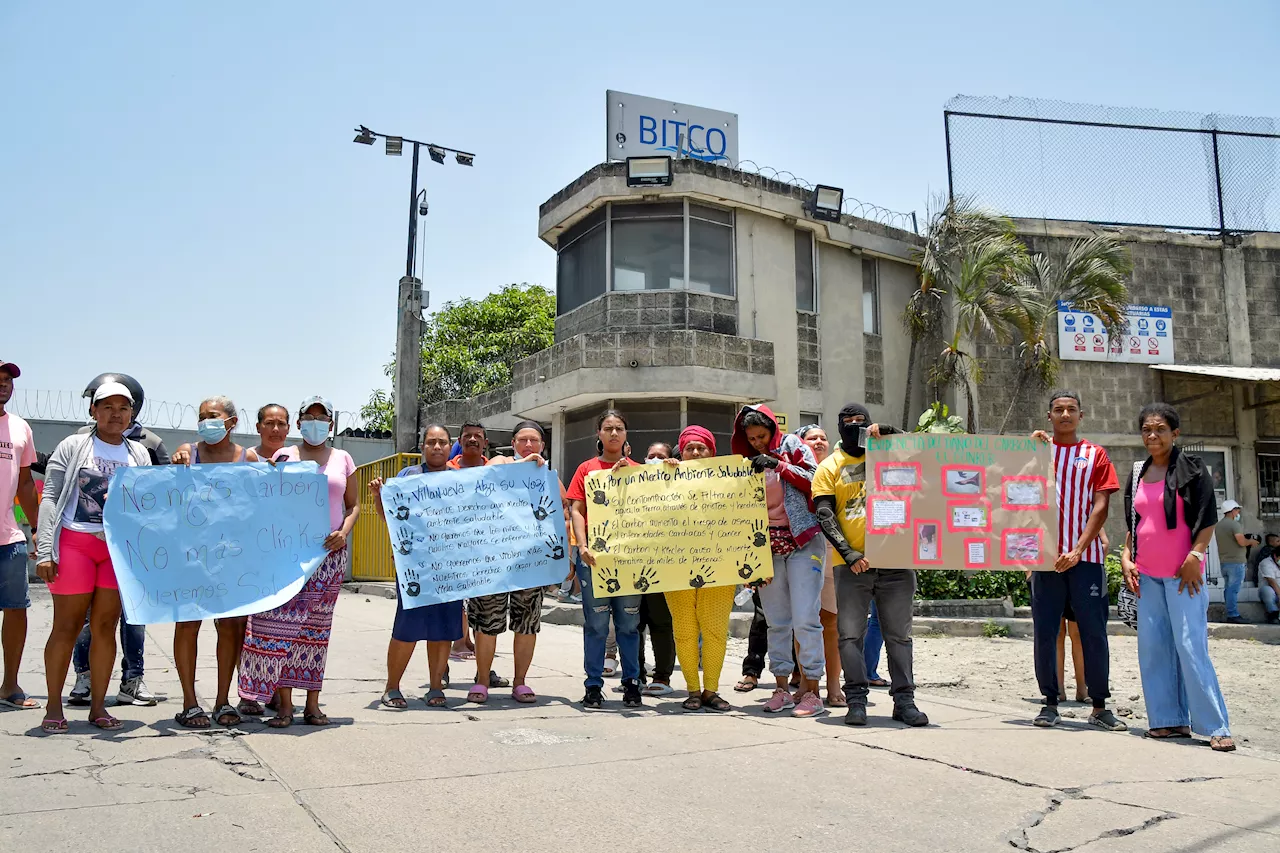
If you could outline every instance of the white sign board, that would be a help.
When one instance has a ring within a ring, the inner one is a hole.
[[[666,155],[732,165],[739,163],[737,114],[608,90],[607,95],[607,161],[623,160],[629,157]]]
[[[1075,310],[1065,302],[1058,301],[1059,359],[1073,360],[1152,364],[1157,363],[1174,363],[1172,315],[1170,307],[1130,305],[1126,307],[1127,325],[1125,334],[1113,338],[1108,335],[1100,318],[1090,313]]]

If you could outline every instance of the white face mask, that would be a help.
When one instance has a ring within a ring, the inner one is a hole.
[[[645,461],[646,464],[661,465],[664,461],[662,458],[654,457],[652,458],[647,458]]]
[[[324,444],[328,436],[330,427],[330,423],[326,421],[316,421],[302,421],[299,427],[300,432],[304,440],[308,445],[317,446]]]

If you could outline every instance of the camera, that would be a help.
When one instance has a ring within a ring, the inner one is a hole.
[[[429,211],[428,201],[424,198],[420,198],[418,205],[418,214],[425,217]]]

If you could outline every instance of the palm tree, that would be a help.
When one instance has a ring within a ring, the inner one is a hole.
[[[939,386],[962,385],[968,405],[968,432],[979,432],[979,422],[973,385],[982,381],[982,367],[974,352],[966,351],[963,347],[983,341],[1005,344],[1011,342],[1017,331],[1025,326],[1026,302],[1031,295],[1023,281],[1027,258],[1025,246],[1012,233],[985,237],[962,245],[952,295],[955,326],[951,340],[945,344],[930,372],[930,379]]]
[[[1049,328],[1055,317],[1059,300],[1065,302],[1077,310],[1090,312],[1100,318],[1109,335],[1122,334],[1129,294],[1125,279],[1132,271],[1132,261],[1125,245],[1110,235],[1099,235],[1074,242],[1060,263],[1043,254],[1035,254],[1020,272],[1020,286],[1027,294],[1019,346],[1021,361],[1017,383],[999,432],[1004,433],[1018,404],[1019,396],[1032,377],[1041,388],[1047,388],[1054,380],[1059,365],[1048,344]]]
[[[910,410],[920,344],[936,338],[941,328],[945,310],[945,297],[954,287],[953,281],[967,246],[986,238],[1014,234],[1013,222],[977,206],[971,198],[960,196],[949,198],[938,196],[934,201],[925,234],[925,245],[915,253],[919,276],[919,286],[909,299],[902,316],[903,327],[911,339],[903,411],[903,429],[912,429]]]

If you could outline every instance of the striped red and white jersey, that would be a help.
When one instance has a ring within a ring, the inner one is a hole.
[[[1053,442],[1055,475],[1057,484],[1059,553],[1066,553],[1076,545],[1087,524],[1096,492],[1113,492],[1119,489],[1117,476],[1105,448],[1085,440],[1081,440],[1073,445],[1063,445]],[[1105,557],[1100,538],[1095,538],[1088,546],[1082,556],[1083,561],[1102,563]]]

